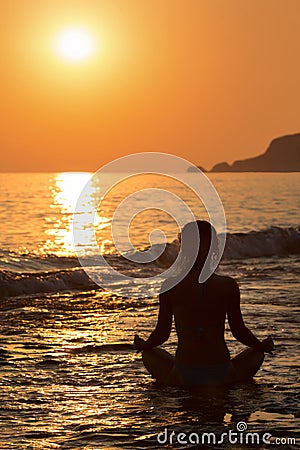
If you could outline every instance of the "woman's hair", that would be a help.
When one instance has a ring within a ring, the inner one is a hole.
[[[185,267],[189,267],[192,270],[201,271],[208,257],[210,258],[210,262],[218,257],[218,243],[216,230],[209,222],[202,220],[199,220],[185,224],[181,232],[181,245],[182,255]]]

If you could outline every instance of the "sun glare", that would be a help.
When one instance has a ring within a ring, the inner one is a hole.
[[[80,62],[86,60],[91,57],[95,50],[95,40],[92,35],[88,30],[76,28],[63,30],[57,37],[56,42],[56,50],[61,57],[65,60],[72,62]]]

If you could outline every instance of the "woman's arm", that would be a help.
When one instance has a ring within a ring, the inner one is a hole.
[[[252,332],[248,329],[244,323],[240,307],[240,291],[238,285],[234,280],[230,278],[230,287],[229,291],[227,313],[229,325],[232,333],[235,338],[239,341],[245,345],[253,348],[256,350],[264,352],[271,352],[273,348],[269,345],[269,341],[263,343],[256,338]]]
[[[156,326],[154,330],[146,341],[145,341],[137,336],[136,335],[134,343],[137,350],[146,350],[160,345],[166,341],[169,338],[172,326],[172,309],[170,299],[167,294],[168,293],[164,293],[159,296],[159,310],[157,322]]]

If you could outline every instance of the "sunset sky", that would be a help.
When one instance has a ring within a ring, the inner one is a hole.
[[[263,152],[273,137],[300,131],[300,0],[80,0],[9,0],[1,3],[0,30],[1,47],[0,118],[1,171],[94,171],[114,158],[141,151],[165,151],[181,156],[209,169],[214,163],[250,157]],[[72,53],[77,37],[70,44],[66,41],[74,31],[80,35],[77,42],[83,53],[78,57]]]

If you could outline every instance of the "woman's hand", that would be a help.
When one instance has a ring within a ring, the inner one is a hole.
[[[264,348],[264,352],[268,353],[272,353],[272,352],[274,349],[274,344],[273,340],[271,336],[269,336],[269,337],[263,340],[262,343],[262,344]]]
[[[134,338],[134,348],[139,351],[142,351],[144,349],[145,345],[145,343],[146,341],[138,336],[138,334],[136,334]]]

